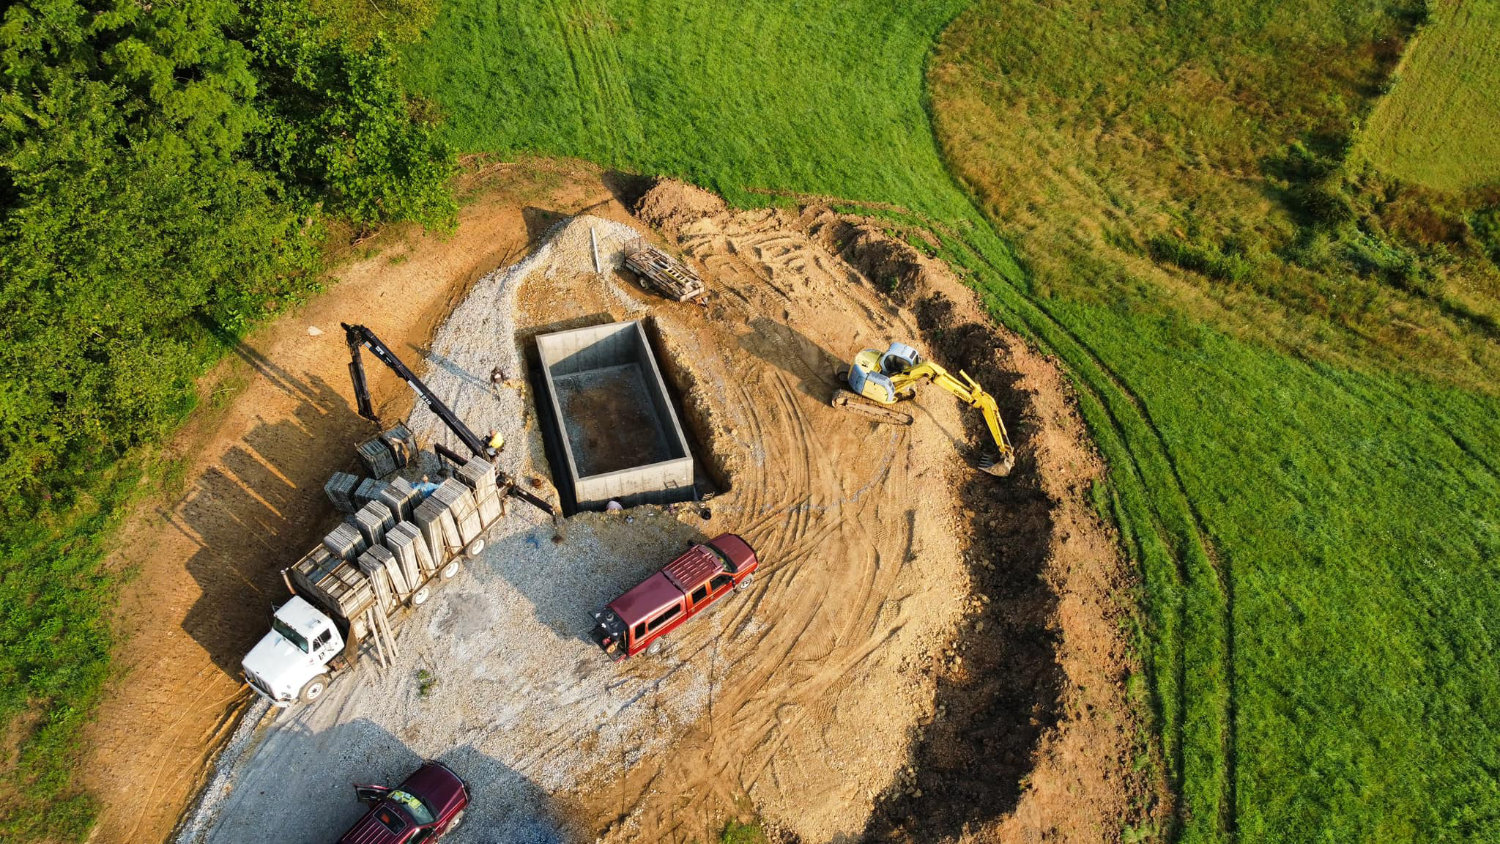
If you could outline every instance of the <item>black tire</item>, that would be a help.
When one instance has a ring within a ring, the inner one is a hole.
[[[735,585],[735,590],[738,592],[742,592],[749,589],[753,582],[754,578],[754,573],[752,572],[748,574]]]
[[[457,575],[460,568],[460,560],[454,559],[443,567],[441,571],[441,577],[445,580],[450,579]]]
[[[482,553],[486,545],[485,539],[481,537],[473,540],[465,549],[465,554],[471,558],[475,557]]]
[[[649,645],[646,652],[648,656],[656,657],[660,655],[664,649],[664,644],[662,639],[658,638]]]
[[[298,699],[304,703],[312,703],[321,697],[325,692],[331,678],[326,674],[320,674],[308,681],[299,692]]]
[[[444,834],[451,832],[459,826],[463,819],[465,810],[461,809],[450,821],[444,830]]]

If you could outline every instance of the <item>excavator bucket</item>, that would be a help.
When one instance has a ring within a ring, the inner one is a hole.
[[[1006,455],[1002,458],[990,453],[985,453],[979,458],[977,468],[986,473],[998,477],[1007,477],[1013,469],[1015,461],[1013,453]]]

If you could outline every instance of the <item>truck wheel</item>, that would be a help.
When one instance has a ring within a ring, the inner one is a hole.
[[[468,556],[474,557],[482,553],[486,545],[484,538],[477,538],[468,545],[465,551]]]
[[[460,564],[458,560],[454,560],[441,570],[441,577],[446,580],[452,578],[459,572]]]
[[[329,680],[328,674],[320,674],[305,684],[299,694],[299,700],[305,703],[310,703],[319,699],[326,690]]]
[[[646,652],[648,656],[656,657],[660,655],[664,648],[663,640],[658,638],[649,645]]]
[[[423,586],[414,593],[411,598],[411,602],[412,606],[419,606],[425,603],[430,596],[430,590],[428,586]]]
[[[741,580],[735,586],[736,591],[745,591],[752,585],[754,577],[754,572],[748,574]]]
[[[463,819],[465,810],[460,809],[458,813],[456,813],[445,828],[444,832],[450,832],[458,827]]]

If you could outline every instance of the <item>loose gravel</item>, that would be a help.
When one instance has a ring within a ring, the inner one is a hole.
[[[704,714],[715,690],[737,660],[729,645],[711,672],[685,670],[670,646],[662,657],[611,664],[588,639],[593,611],[703,537],[695,512],[646,507],[615,514],[583,513],[557,525],[535,509],[511,499],[508,514],[490,530],[488,547],[398,628],[398,657],[384,670],[371,658],[336,679],[322,700],[269,717],[239,743],[252,751],[226,755],[200,807],[179,842],[328,842],[363,812],[349,788],[354,782],[395,784],[427,757],[445,762],[469,782],[474,802],[452,842],[551,842],[572,839],[568,808],[549,796],[607,787],[637,760],[667,744]],[[515,289],[532,272],[593,273],[588,228],[594,227],[605,265],[619,264],[622,245],[638,235],[626,225],[585,217],[561,225],[527,260],[482,279],[434,338],[424,379],[480,436],[493,427],[507,436],[501,467],[515,475],[535,476],[541,437],[527,415],[515,313]],[[425,441],[463,447],[425,407],[419,406],[407,424]],[[728,612],[695,621],[703,636],[730,638],[736,631],[723,630]],[[515,386],[493,384],[494,367]]]

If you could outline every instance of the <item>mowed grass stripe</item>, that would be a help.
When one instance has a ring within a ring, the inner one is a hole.
[[[1107,500],[1144,572],[1146,647],[1185,840],[1474,840],[1497,836],[1496,752],[1500,584],[1490,570],[1497,555],[1496,399],[1365,366],[1339,367],[1283,352],[1311,334],[1340,360],[1358,361],[1362,350],[1338,328],[1285,308],[1330,297],[1337,287],[1301,289],[1295,272],[1261,289],[1204,292],[1189,279],[1157,272],[1130,245],[1169,227],[1270,237],[1282,223],[1258,179],[1260,164],[1307,127],[1352,126],[1369,68],[1361,52],[1393,30],[1382,3],[1209,3],[1201,8],[979,2],[949,29],[944,43],[971,39],[972,54],[939,54],[933,99],[948,156],[991,218],[1013,231],[1026,250],[1027,274],[948,177],[923,111],[922,67],[931,41],[959,4],[741,2],[728,9],[704,2],[607,2],[610,29],[645,146],[631,151],[576,106],[593,88],[537,4],[451,0],[430,42],[414,56],[414,77],[449,110],[454,136],[467,150],[536,151],[686,177],[748,205],[767,202],[759,187],[905,205],[953,233],[944,251],[1009,323],[1060,355],[1080,387],[1080,406],[1113,470]],[[952,102],[980,103],[955,123],[942,118]],[[1268,322],[1247,321],[1225,307],[1262,309]],[[470,58],[507,55],[501,72]],[[999,74],[971,57],[1003,58]]]
[[[1413,41],[1404,57],[1391,90],[1377,105],[1360,137],[1359,152],[1379,169],[1404,180],[1443,190],[1456,190],[1500,182],[1500,0],[1434,0],[1429,5],[1431,19]]]
[[[963,6],[961,0],[910,3],[868,2],[846,5],[764,1],[716,5],[696,0],[589,2],[587,46],[572,44],[580,16],[541,2],[454,0],[446,5],[428,40],[408,55],[408,78],[442,104],[453,140],[467,151],[527,151],[587,158],[609,165],[684,177],[722,192],[741,205],[760,202],[750,188],[772,188],[908,204],[951,220],[971,213],[965,198],[952,187],[936,148],[922,103],[924,58],[941,27]],[[634,149],[616,136],[637,124],[645,145]],[[606,101],[616,111],[595,117],[593,107]]]

